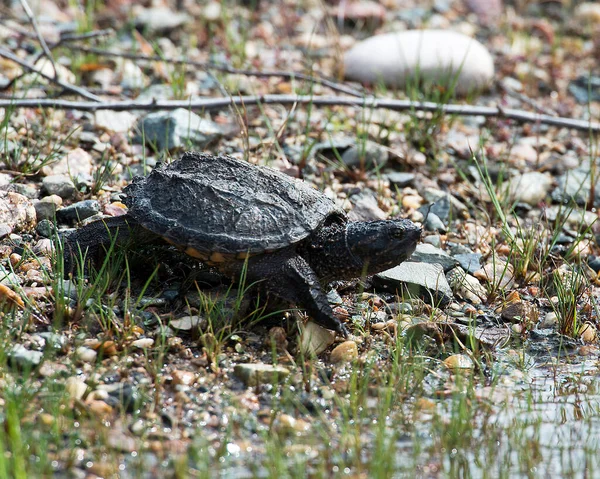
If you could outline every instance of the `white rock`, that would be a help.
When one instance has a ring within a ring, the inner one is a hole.
[[[535,206],[546,198],[552,183],[552,179],[549,175],[538,172],[529,172],[513,177],[504,184],[504,191],[508,192],[510,200]]]
[[[442,30],[413,30],[403,32],[378,35],[367,39],[359,43],[346,53],[344,58],[345,74],[347,79],[368,83],[376,83],[382,81],[387,85],[393,87],[404,87],[411,79],[420,81],[424,79],[430,82],[451,87],[456,81],[455,92],[461,95],[486,88],[494,77],[493,59],[488,50],[476,40],[460,33]]]

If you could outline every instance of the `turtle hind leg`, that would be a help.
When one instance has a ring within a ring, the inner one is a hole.
[[[62,238],[63,246],[64,270],[65,276],[78,274],[78,264],[82,264],[84,274],[88,273],[90,264],[95,264],[101,254],[109,250],[113,244],[117,246],[124,245],[133,240],[141,242],[149,242],[151,238],[156,236],[139,226],[135,220],[127,215],[98,220],[80,228]]]
[[[248,265],[248,279],[260,281],[258,286],[268,293],[288,302],[295,304],[305,309],[310,317],[318,324],[328,329],[334,330],[343,336],[348,337],[349,333],[345,325],[335,316],[316,274],[307,262],[301,256],[295,255],[274,253],[251,259]]]

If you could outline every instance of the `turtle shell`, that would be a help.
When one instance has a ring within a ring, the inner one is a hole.
[[[232,255],[241,259],[246,255],[285,248],[306,238],[331,215],[336,215],[345,221],[344,213],[336,208],[332,201],[309,185],[270,168],[257,166],[225,155],[217,156],[188,152],[181,159],[155,169],[146,177],[138,177],[124,190],[127,196],[125,200],[130,215],[142,226],[196,257],[207,260],[210,255],[215,262],[228,261]]]

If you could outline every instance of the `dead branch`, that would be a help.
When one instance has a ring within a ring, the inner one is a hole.
[[[454,104],[439,104],[432,102],[415,102],[404,100],[369,97],[358,99],[353,97],[296,95],[265,95],[261,96],[242,96],[227,98],[207,98],[191,100],[172,100],[141,102],[136,101],[98,102],[74,101],[55,99],[0,99],[0,108],[18,107],[68,109],[94,112],[100,110],[127,111],[133,110],[152,111],[163,111],[181,108],[197,111],[210,111],[223,110],[232,106],[243,106],[262,104],[275,104],[292,105],[296,103],[320,106],[341,106],[373,109],[380,108],[396,111],[427,112],[442,112],[449,115],[468,116],[483,116],[489,118],[501,118],[508,119],[521,123],[536,123],[596,133],[600,132],[600,123],[554,116],[514,109]]]
[[[24,11],[33,27],[36,36],[44,54],[48,59],[52,66],[54,73],[54,78],[58,76],[56,65],[53,57],[43,36],[42,35],[35,17],[27,1],[28,0],[20,0],[21,5]]]
[[[0,56],[8,59],[16,63],[26,69],[34,73],[35,73],[66,90],[79,95],[95,102],[102,102],[101,98],[80,87],[64,82],[57,77],[53,77],[38,70],[34,65],[23,59],[22,59],[6,49],[0,47]]]

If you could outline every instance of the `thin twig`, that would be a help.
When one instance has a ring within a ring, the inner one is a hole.
[[[21,5],[33,27],[34,30],[43,52],[50,62],[52,66],[54,73],[54,78],[57,78],[58,74],[56,65],[46,42],[42,35],[32,10],[26,0],[20,0]]]
[[[264,95],[262,96],[245,96],[226,98],[210,98],[190,100],[139,101],[95,102],[43,99],[22,99],[0,100],[0,108],[13,107],[48,108],[90,111],[108,110],[119,111],[139,110],[148,111],[167,111],[182,108],[197,111],[210,111],[223,110],[231,106],[266,104],[278,104],[291,105],[295,103],[322,106],[342,106],[364,108],[380,108],[399,111],[441,112],[448,115],[469,116],[499,117],[523,123],[536,123],[597,133],[600,132],[600,123],[554,116],[514,109],[452,104],[445,105],[432,102],[415,102],[403,100],[368,97],[358,99],[354,97],[297,95]]]
[[[22,59],[11,52],[0,47],[0,56],[8,59],[16,63],[30,71],[35,73],[66,90],[70,91],[95,102],[102,102],[101,98],[80,87],[64,82],[57,77],[54,78],[40,71],[32,64],[27,61]]]
[[[499,87],[509,95],[514,97],[538,111],[544,114],[551,116],[555,116],[558,114],[550,109],[541,106],[536,102],[522,93],[516,91],[507,85],[505,81],[498,82]]]
[[[174,59],[169,59],[159,56],[150,56],[124,52],[115,52],[98,48],[75,45],[69,47],[69,48],[86,53],[95,54],[101,56],[123,58],[140,61],[154,61],[163,62],[176,65],[185,65],[199,69],[210,69],[232,74],[238,74],[247,76],[266,77],[280,77],[290,79],[302,80],[316,83],[342,93],[357,97],[364,97],[366,93],[328,79],[291,71],[262,71],[246,69],[237,69],[227,65],[193,61],[184,58]]]

